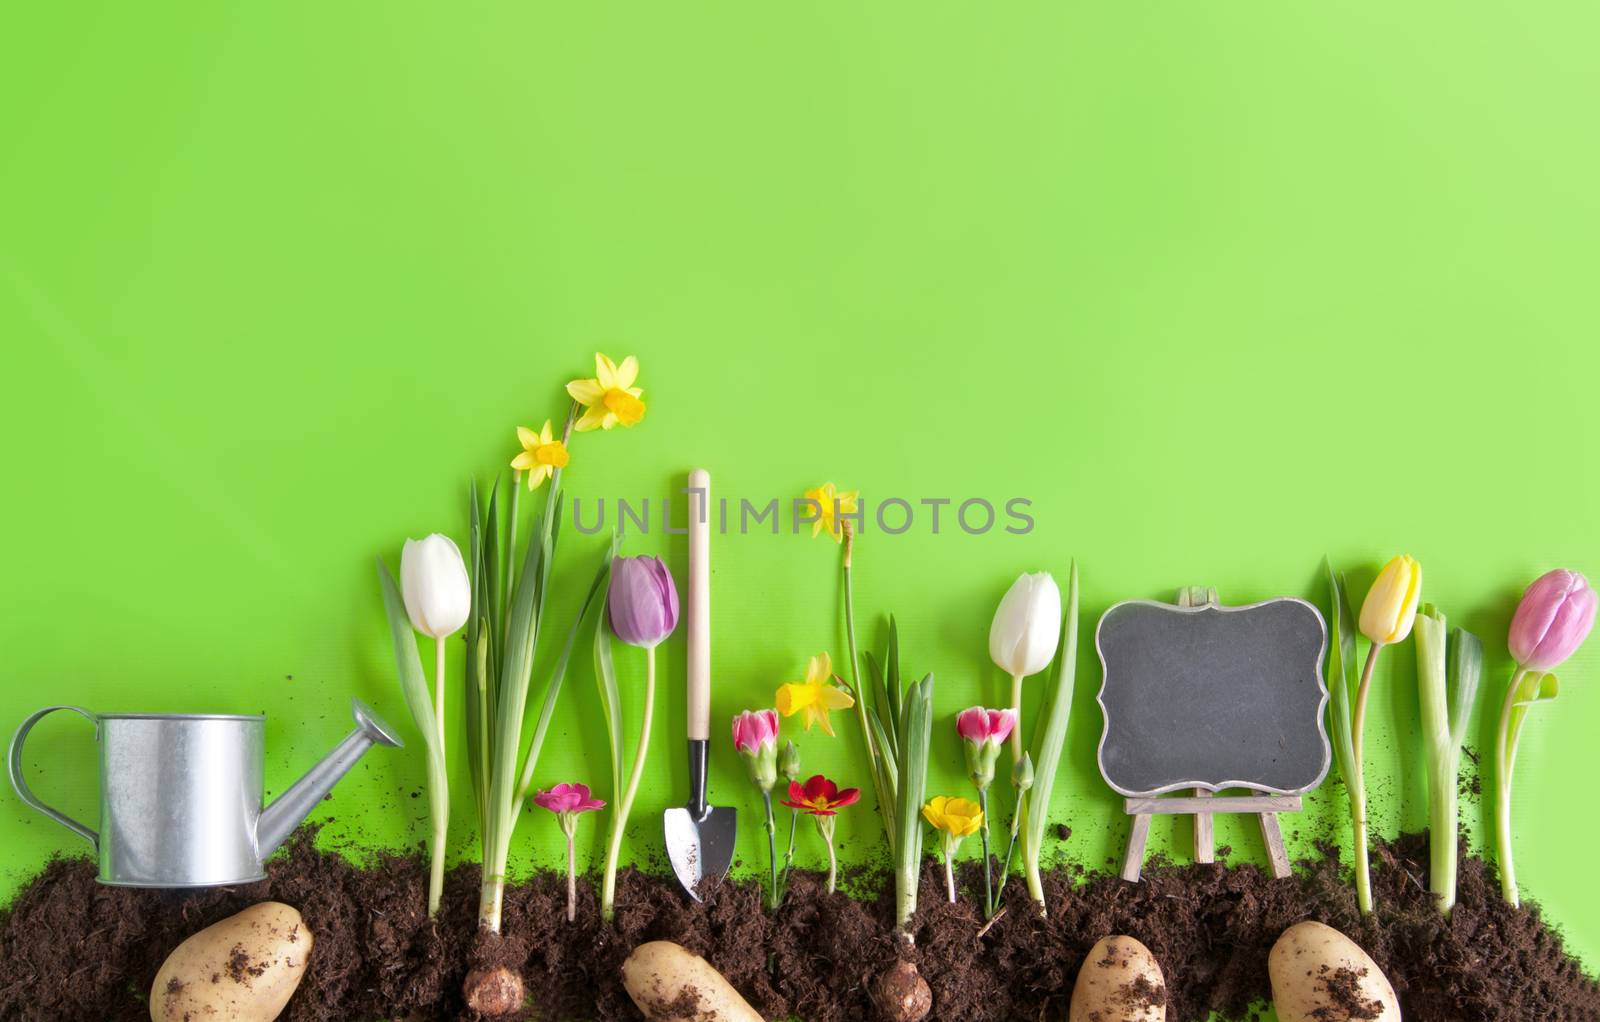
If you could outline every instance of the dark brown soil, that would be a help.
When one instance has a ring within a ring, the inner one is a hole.
[[[426,867],[418,857],[389,857],[359,869],[338,854],[317,851],[303,832],[258,885],[187,894],[102,887],[89,859],[54,860],[0,916],[0,1020],[143,1022],[149,985],[166,954],[184,937],[258,900],[275,899],[299,907],[316,941],[307,977],[283,1016],[291,1022],[366,1022],[379,1019],[463,1019],[462,980],[470,967],[508,963],[526,979],[532,1019],[638,1020],[619,983],[619,965],[634,945],[650,939],[672,939],[707,957],[766,1016],[832,1022],[874,1018],[868,983],[897,959],[889,891],[868,902],[823,893],[817,876],[798,872],[785,905],[775,916],[763,912],[757,883],[729,883],[702,906],[680,897],[673,881],[628,870],[620,877],[616,926],[601,927],[592,886],[581,886],[577,922],[564,923],[565,877],[542,873],[506,892],[505,940],[485,943],[476,933],[477,871],[463,867],[450,876],[440,920],[425,918]],[[928,864],[910,954],[933,989],[935,1020],[1064,1019],[1075,975],[1096,939],[1126,933],[1147,945],[1162,965],[1169,1021],[1204,1020],[1212,1009],[1239,1020],[1269,994],[1266,954],[1282,930],[1303,919],[1317,919],[1356,938],[1394,983],[1409,1022],[1570,1022],[1600,1019],[1600,992],[1530,905],[1515,910],[1499,899],[1493,870],[1478,858],[1462,857],[1459,905],[1448,921],[1436,914],[1426,892],[1426,841],[1412,836],[1376,849],[1374,883],[1379,916],[1362,921],[1336,858],[1302,862],[1293,878],[1275,881],[1253,866],[1152,864],[1138,885],[1072,868],[1046,875],[1047,918],[1034,911],[1019,881],[1006,887],[1006,913],[980,937],[977,866],[968,864],[961,903],[943,901],[941,875]],[[876,878],[857,876],[858,891]]]

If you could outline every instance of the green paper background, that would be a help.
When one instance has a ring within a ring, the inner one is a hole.
[[[513,427],[562,415],[564,381],[591,372],[592,351],[639,355],[650,413],[639,428],[577,438],[568,494],[660,502],[699,463],[726,496],[787,500],[826,478],[882,498],[1030,498],[1036,529],[975,537],[923,517],[902,537],[868,530],[856,560],[864,636],[877,638],[880,611],[899,615],[909,668],[937,672],[934,793],[967,794],[952,714],[1004,696],[985,643],[994,603],[1020,570],[1083,568],[1084,636],[1069,747],[1052,810],[1073,829],[1049,854],[1103,868],[1128,828],[1096,769],[1094,622],[1111,602],[1210,583],[1231,603],[1290,593],[1323,602],[1319,561],[1326,551],[1364,587],[1382,558],[1407,550],[1425,565],[1425,595],[1484,637],[1490,659],[1482,702],[1497,702],[1508,673],[1503,632],[1521,586],[1554,565],[1600,572],[1600,485],[1593,476],[1596,313],[1598,9],[1589,3],[902,3],[787,5],[701,1],[687,4],[15,4],[0,15],[0,338],[4,338],[7,574],[0,601],[0,727],[51,701],[106,710],[267,712],[269,787],[278,792],[346,731],[352,693],[411,729],[393,672],[372,558],[433,529],[465,539],[465,486],[514,454]],[[764,703],[821,648],[843,659],[836,547],[788,532],[720,537],[715,548],[714,801],[740,807],[743,869],[765,869],[756,797],[723,735],[731,712]],[[1520,764],[1516,818],[1520,879],[1587,962],[1600,953],[1594,816],[1582,803],[1600,711],[1598,642],[1564,667],[1561,700],[1530,715]],[[1381,663],[1369,739],[1375,829],[1389,835],[1426,819],[1410,644]],[[328,843],[401,848],[425,834],[417,749],[372,753],[319,811]],[[628,847],[656,862],[660,809],[682,800],[682,644],[665,646],[664,701]],[[610,797],[598,700],[584,654],[563,694],[538,781],[587,780]],[[29,775],[45,798],[86,816],[96,803],[92,742],[80,720],[53,718],[35,731]],[[77,839],[6,794],[0,803],[4,893]],[[567,532],[551,624],[564,630],[605,541]],[[796,730],[808,771],[866,782],[849,717],[834,740]],[[1328,783],[1287,826],[1292,855],[1326,832],[1348,839],[1343,788]],[[451,691],[456,857],[476,854],[455,690]],[[514,845],[517,868],[557,860],[553,821],[526,817]],[[839,825],[846,859],[878,856],[877,822],[863,806]],[[1264,861],[1251,825],[1223,818],[1217,835],[1239,861]],[[657,530],[625,543],[683,566],[683,540]],[[629,649],[619,656],[631,730],[643,660]],[[1158,821],[1153,850],[1186,848],[1187,824]],[[1490,832],[1487,799],[1462,808],[1474,836]],[[1472,746],[1490,747],[1494,712],[1474,721]],[[807,832],[800,861],[822,862]]]

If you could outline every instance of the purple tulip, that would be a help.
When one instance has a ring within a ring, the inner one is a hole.
[[[1595,620],[1599,598],[1582,574],[1564,569],[1557,569],[1544,574],[1529,586],[1516,610],[1509,630],[1508,645],[1514,660],[1522,667],[1535,672],[1549,671],[1569,658],[1587,637]]]
[[[613,634],[623,642],[642,648],[653,648],[670,635],[675,628],[679,614],[678,596],[671,572],[659,558],[651,556],[618,557],[614,562],[608,598],[608,617]]]

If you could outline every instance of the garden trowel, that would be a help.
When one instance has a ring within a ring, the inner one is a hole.
[[[709,741],[710,647],[709,530],[709,472],[696,468],[688,477],[688,538],[689,560],[687,615],[688,658],[687,667],[687,720],[689,783],[688,806],[666,810],[664,814],[665,841],[670,862],[681,885],[692,899],[700,901],[703,884],[719,882],[727,873],[733,855],[736,833],[736,809],[708,806],[706,796]]]

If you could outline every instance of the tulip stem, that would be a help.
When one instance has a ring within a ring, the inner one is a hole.
[[[1511,792],[1515,747],[1509,734],[1518,691],[1528,669],[1519,665],[1513,675],[1503,703],[1496,743],[1496,834],[1502,893],[1505,900],[1515,908],[1520,904],[1513,859],[1511,823]]]
[[[443,759],[445,752],[445,681],[446,639],[442,636],[435,639],[436,651],[435,695],[435,719],[440,755]]]
[[[767,832],[769,847],[770,881],[769,908],[775,910],[779,903],[778,874],[775,839],[776,827],[774,817],[770,790],[763,790],[762,794],[765,812],[765,828]]]
[[[603,919],[608,923],[613,920],[616,878],[623,834],[642,775],[647,751],[653,711],[656,674],[655,646],[646,647],[646,680],[640,738],[627,784],[613,812],[603,885],[601,909]]]
[[[1364,744],[1364,723],[1370,685],[1382,643],[1372,643],[1363,668],[1352,715],[1351,739],[1353,752],[1350,791],[1352,811],[1353,837],[1358,905],[1362,915],[1371,915],[1373,911],[1367,826],[1367,803],[1364,781],[1363,748]]]
[[[1021,673],[1012,675],[1011,701],[1014,723],[1010,739],[1014,765],[1023,758],[1021,716],[1021,701],[1024,677]],[[1027,790],[1018,791],[1011,824],[1011,847],[1016,847],[1022,822],[1026,819],[1028,796]],[[1023,835],[1023,851],[1025,866],[1028,860],[1026,843],[1028,839]],[[1009,871],[1012,850],[1008,849],[1005,869]],[[1003,874],[1002,885],[1005,881]]]
[[[990,859],[990,843],[987,798],[987,788],[979,787],[978,792],[978,799],[983,819],[981,831],[985,900],[985,918],[992,916],[995,908],[992,877],[992,867]]]

